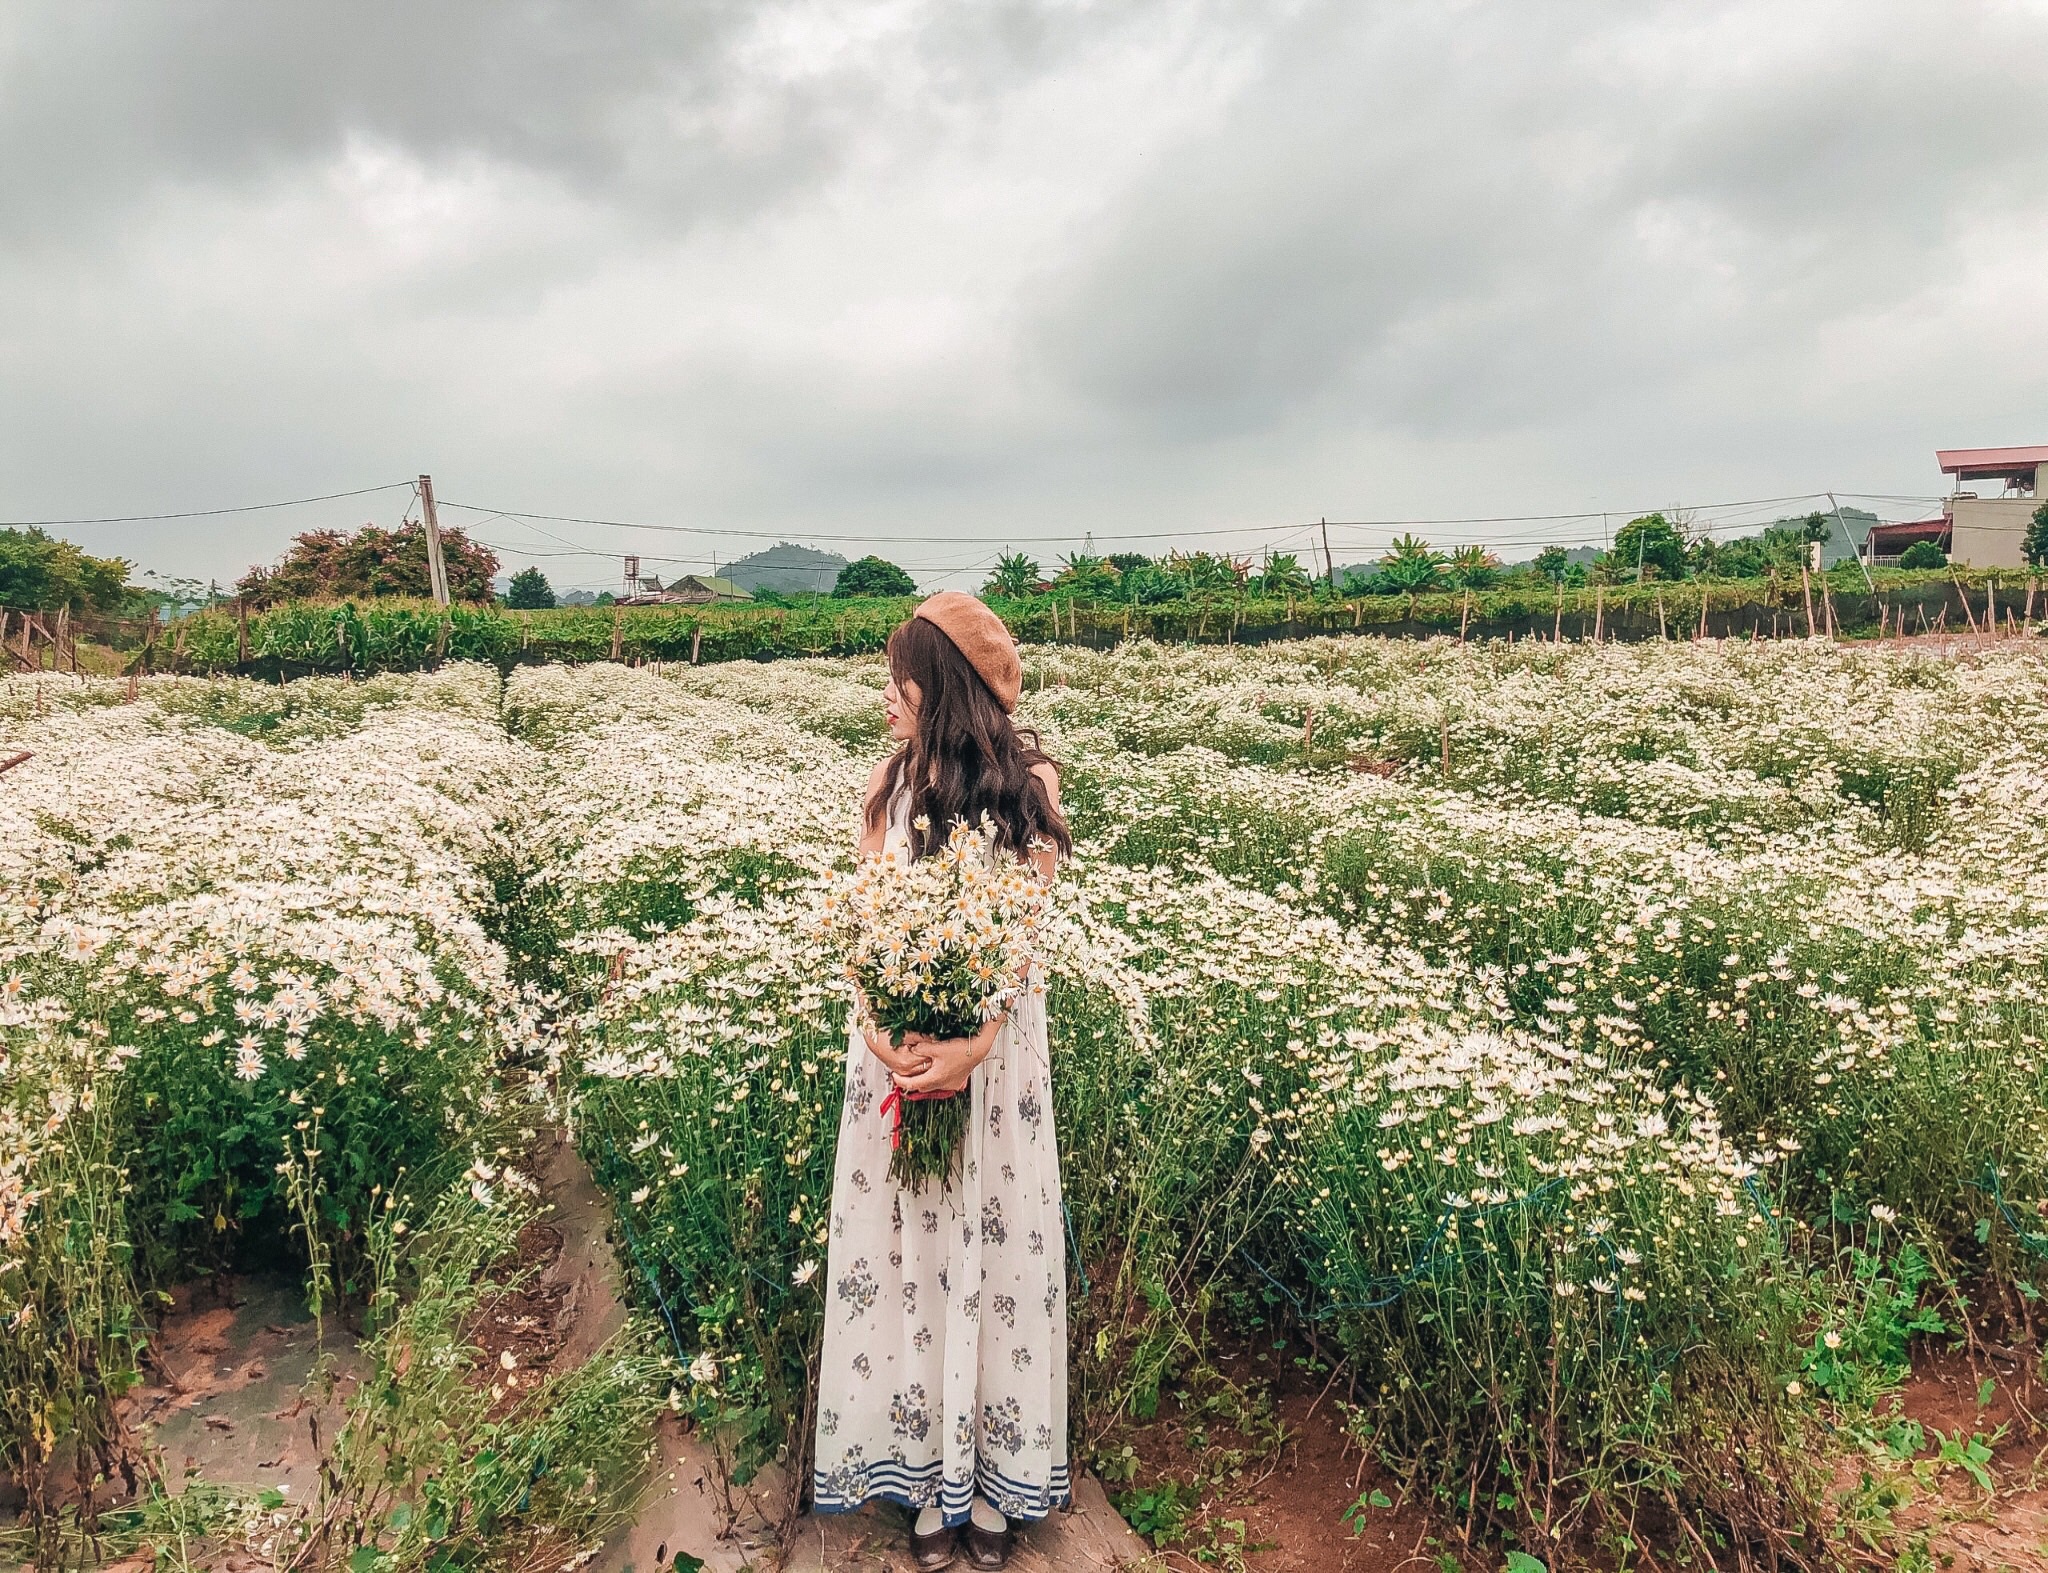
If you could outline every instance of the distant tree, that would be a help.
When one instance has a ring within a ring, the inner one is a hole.
[[[1611,575],[1609,582],[1626,582],[1649,578],[1676,580],[1686,577],[1689,564],[1687,543],[1683,535],[1659,512],[1632,520],[1617,531],[1605,560]]]
[[[1830,531],[1830,523],[1827,515],[1817,511],[1808,515],[1804,521],[1801,530],[1803,540],[1810,544],[1824,543],[1828,538]]]
[[[53,612],[63,607],[75,612],[115,613],[123,610],[131,595],[126,581],[132,566],[124,559],[91,557],[71,542],[53,537],[38,527],[0,529],[0,606],[23,611]]]
[[[1794,573],[1810,558],[1811,543],[1806,536],[1807,523],[1794,526],[1773,525],[1758,535],[1740,537],[1720,543],[1705,536],[1691,547],[1692,570],[1700,576],[1719,579],[1761,579],[1776,569]]]
[[[1459,548],[1450,554],[1447,566],[1447,577],[1454,586],[1474,590],[1482,590],[1494,584],[1500,576],[1501,566],[1498,558],[1481,545],[1468,545]]]
[[[1117,584],[1117,594],[1120,599],[1139,605],[1159,604],[1184,598],[1188,592],[1186,583],[1157,564],[1144,562],[1124,571]]]
[[[1255,590],[1267,595],[1304,594],[1312,588],[1311,577],[1294,554],[1271,554],[1267,558],[1261,571],[1253,582]]]
[[[612,591],[598,592],[591,605],[607,607],[615,604],[617,597]]]
[[[1105,557],[1084,553],[1077,553],[1061,557],[1062,569],[1053,581],[1055,589],[1071,590],[1089,596],[1108,596],[1114,594],[1120,572]]]
[[[1441,583],[1447,559],[1412,534],[1403,534],[1392,542],[1388,551],[1376,564],[1375,587],[1383,593],[1410,593],[1435,588]]]
[[[1151,564],[1151,559],[1142,553],[1125,552],[1108,554],[1105,561],[1121,575]]]
[[[1033,593],[1041,581],[1042,575],[1039,563],[1024,553],[1005,552],[999,558],[995,570],[983,585],[983,594],[1017,598]]]
[[[1249,576],[1251,566],[1248,560],[1205,552],[1182,553],[1176,552],[1162,565],[1167,572],[1182,582],[1188,592],[1228,592],[1240,588]]]
[[[1353,565],[1339,569],[1340,592],[1348,596],[1374,593],[1375,574],[1371,568]]]
[[[392,531],[368,523],[357,531],[319,530],[300,534],[275,568],[254,567],[237,584],[238,593],[255,606],[286,601],[402,596],[424,598],[432,594],[425,529],[420,523],[407,523]],[[451,600],[467,603],[487,603],[495,599],[490,584],[500,566],[494,552],[470,540],[459,527],[440,531]]]
[[[551,609],[557,604],[554,591],[542,572],[536,567],[530,566],[515,574],[510,580],[506,597],[507,608],[520,610]]]
[[[1555,545],[1543,547],[1531,564],[1533,572],[1538,576],[1557,584],[1562,584],[1570,561],[1569,556],[1564,548]]]
[[[2048,502],[2043,502],[2033,513],[2022,543],[2023,556],[2030,565],[2037,567],[2048,567]]]
[[[838,572],[832,594],[837,597],[873,596],[877,597],[910,595],[916,592],[915,582],[904,569],[878,556],[870,555],[849,563]]]
[[[1909,570],[1935,570],[1947,567],[1948,556],[1937,543],[1927,540],[1922,540],[1910,544],[1901,555],[1897,564],[1899,568]]]

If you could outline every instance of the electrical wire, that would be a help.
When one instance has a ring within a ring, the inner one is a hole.
[[[415,488],[418,483],[408,480],[333,494],[240,506],[144,515],[0,521],[0,528],[28,528],[185,520],[264,511],[368,495],[402,487]]]

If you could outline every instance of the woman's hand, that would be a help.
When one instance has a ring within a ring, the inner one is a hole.
[[[932,1039],[916,1033],[905,1033],[904,1049],[926,1057],[926,1068],[911,1074],[897,1073],[895,1084],[906,1093],[956,1093],[967,1086],[973,1070],[992,1050],[1000,1024],[999,1020],[987,1023],[974,1037],[965,1039]]]
[[[899,1084],[904,1077],[920,1074],[928,1070],[933,1062],[920,1050],[913,1050],[910,1040],[918,1035],[906,1035],[905,1043],[900,1046],[893,1044],[888,1035],[876,1030],[866,1030],[863,1035],[868,1049],[892,1074]]]

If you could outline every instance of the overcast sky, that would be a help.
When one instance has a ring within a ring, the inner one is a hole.
[[[1895,518],[1941,489],[1934,447],[2048,441],[2048,0],[1203,3],[389,3],[13,0],[0,13],[0,520],[222,508],[433,476],[450,503],[729,531],[663,534],[442,512],[565,586],[615,584],[615,552],[636,547],[699,568],[780,536],[903,560],[925,583],[966,582],[1005,543],[1050,559],[1093,531],[1098,547],[1308,545],[1305,522],[1576,513],[1848,491]],[[228,519],[64,527],[62,534],[160,572],[230,579],[305,528],[398,519],[402,490]],[[1435,540],[1599,539],[1598,519],[1425,528]],[[1338,562],[1368,558],[1387,528],[1334,529]]]

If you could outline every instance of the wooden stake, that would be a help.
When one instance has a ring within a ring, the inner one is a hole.
[[[1669,636],[1664,602],[1661,593],[1654,596],[1659,618],[1660,641],[1667,641]]]
[[[1817,632],[1815,614],[1812,595],[1810,569],[1802,563],[1801,570],[1807,632],[1809,638],[1815,637]]]
[[[1987,573],[1987,616],[1985,622],[1985,631],[1995,637],[1998,627],[1998,619],[1995,601],[1995,576]]]
[[[1967,589],[1957,577],[1951,576],[1957,590],[1971,630],[1973,634],[1978,633],[1978,626],[1970,603]],[[1944,614],[1947,609],[1944,605]]]
[[[1596,645],[1601,642],[1604,623],[1604,585],[1596,585],[1596,620],[1592,640]]]
[[[700,623],[693,628],[690,662],[693,666],[699,664],[702,634],[702,625]]]
[[[1471,607],[1471,593],[1468,587],[1464,596],[1461,618],[1459,641],[1461,645],[1466,642],[1466,638]]]
[[[250,660],[249,647],[248,606],[245,598],[237,598],[237,665],[246,666]]]

